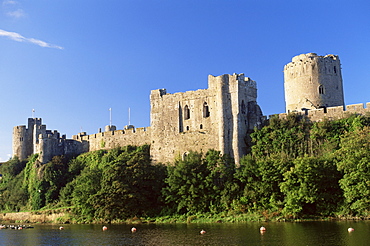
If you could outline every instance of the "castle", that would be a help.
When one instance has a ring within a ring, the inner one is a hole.
[[[184,156],[190,151],[205,152],[209,149],[215,149],[234,158],[237,164],[241,157],[247,153],[249,148],[248,135],[256,127],[261,127],[266,119],[257,103],[257,89],[256,82],[241,74],[225,75],[218,76],[208,75],[208,89],[170,94],[164,89],[152,90],[150,95],[151,113],[150,111],[151,122],[149,127],[139,128],[129,125],[118,131],[114,125],[105,126],[105,130],[91,135],[82,132],[67,139],[65,135],[61,136],[57,131],[48,131],[40,118],[28,118],[28,126],[16,126],[13,130],[13,155],[23,160],[33,153],[38,153],[40,162],[45,163],[51,160],[54,155],[73,155],[101,149],[109,149],[121,146],[149,144],[153,162],[172,162],[175,157]],[[333,55],[319,56],[313,52],[296,56],[284,68],[286,112],[277,116],[285,117],[287,113],[294,112],[306,115],[314,122],[325,118],[332,119],[343,118],[348,112],[363,114],[370,111],[370,102],[365,109],[363,104],[350,105],[344,108],[344,100],[340,61],[338,56]]]

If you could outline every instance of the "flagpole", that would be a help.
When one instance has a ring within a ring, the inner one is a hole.
[[[110,114],[110,128],[112,125],[112,108],[109,108]]]
[[[130,125],[130,108],[129,106],[128,113],[128,125]]]

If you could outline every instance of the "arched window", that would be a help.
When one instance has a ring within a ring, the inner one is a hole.
[[[201,123],[200,125],[200,129],[203,129],[203,125]]]
[[[323,85],[320,85],[318,89],[319,90],[319,94],[325,94],[324,87]]]
[[[205,102],[204,101],[203,108],[203,117],[206,118],[210,116],[209,108],[207,103]]]
[[[184,118],[185,120],[190,119],[190,110],[187,104],[184,108]]]

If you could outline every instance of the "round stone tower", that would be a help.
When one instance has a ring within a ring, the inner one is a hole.
[[[26,126],[22,125],[23,126],[17,126],[13,128],[13,140],[12,145],[13,153],[13,157],[17,156],[20,160],[26,159],[28,157],[29,153],[27,146],[29,144],[27,132]]]
[[[308,109],[316,109],[344,105],[344,99],[340,60],[338,56],[334,55],[319,56],[314,53],[308,53],[293,57],[292,62],[288,63],[284,68],[284,80],[286,109],[286,113]]]

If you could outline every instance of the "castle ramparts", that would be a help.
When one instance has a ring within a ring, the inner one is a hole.
[[[150,127],[142,128],[135,128],[133,127],[128,129],[107,131],[94,134],[88,135],[84,132],[77,135],[73,135],[72,138],[75,141],[80,143],[80,148],[78,152],[81,153],[103,149],[110,149],[121,146],[126,145],[133,145],[138,146],[146,144],[150,144],[151,134]]]
[[[311,121],[316,122],[321,121],[325,119],[330,120],[335,120],[345,118],[353,114],[362,115],[370,115],[370,104],[369,102],[365,104],[361,103],[348,105],[347,106],[327,107],[329,108],[312,109],[308,110],[296,111],[294,113],[307,116]],[[268,117],[274,117],[285,118],[289,114],[287,113],[282,113],[280,114],[271,115]]]
[[[170,94],[164,89],[152,90],[150,96],[151,111],[150,113],[151,123],[150,127],[138,128],[127,126],[122,130],[117,130],[115,126],[106,126],[104,131],[89,135],[84,132],[74,135],[71,140],[63,137],[56,131],[46,130],[46,126],[41,124],[41,119],[29,119],[29,127],[21,126],[15,127],[13,131],[13,155],[23,159],[34,153],[38,153],[40,162],[46,163],[55,155],[77,154],[102,149],[110,149],[121,146],[130,145],[140,145],[149,144],[153,162],[172,162],[174,158],[184,156],[190,151],[205,152],[209,149],[216,149],[235,158],[237,163],[241,157],[247,153],[248,145],[245,139],[247,133],[262,125],[264,118],[256,101],[257,97],[257,89],[256,82],[241,74],[226,75],[208,77],[208,89]]]
[[[210,149],[218,150],[233,157],[237,164],[242,156],[248,153],[250,146],[248,136],[254,129],[262,126],[266,120],[257,102],[257,83],[242,74],[226,74],[219,76],[208,75],[208,89],[169,94],[165,89],[152,90],[150,94],[150,127],[136,128],[130,125],[119,131],[114,125],[105,126],[106,131],[88,135],[82,132],[67,139],[56,131],[47,130],[39,118],[28,118],[28,126],[16,126],[13,130],[13,155],[23,160],[32,154],[38,153],[40,163],[46,163],[55,155],[74,155],[101,149],[110,149],[121,146],[149,144],[153,162],[172,162],[174,158],[184,156],[190,151],[205,152]],[[313,52],[296,56],[284,67],[285,83],[286,113],[271,116],[283,118],[292,112],[306,116],[312,121],[332,120],[346,117],[352,114],[370,114],[370,103],[365,104],[356,104],[344,106],[344,101],[340,59],[334,55],[319,56]]]

